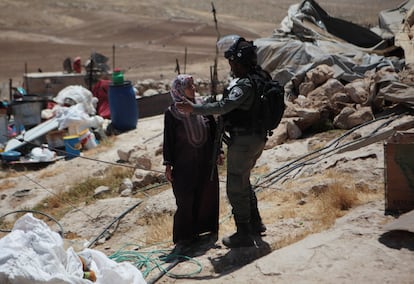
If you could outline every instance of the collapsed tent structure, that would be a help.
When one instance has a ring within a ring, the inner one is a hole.
[[[396,32],[400,30],[400,25],[404,20],[407,10],[414,5],[414,0],[407,1],[395,9],[381,12],[379,19],[380,26],[371,30],[347,21],[329,16],[314,0],[306,0],[299,4],[292,5],[289,9],[288,14],[281,23],[280,28],[275,29],[271,37],[258,39],[254,42],[258,47],[258,60],[262,67],[271,73],[274,78],[284,84],[288,83],[295,77],[296,81],[301,81],[300,78],[309,70],[321,64],[327,64],[335,68],[335,78],[348,82],[363,77],[365,72],[379,66],[388,65],[392,66],[397,70],[401,70],[405,65],[403,49],[393,43]],[[294,91],[296,86],[292,86]]]

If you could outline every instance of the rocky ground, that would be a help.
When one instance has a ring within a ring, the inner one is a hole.
[[[384,200],[384,145],[381,141],[356,150],[324,158],[310,166],[301,168],[300,174],[296,172],[283,174],[283,178],[291,181],[279,181],[264,187],[258,194],[260,208],[268,229],[265,235],[258,239],[258,248],[229,250],[221,244],[220,238],[232,232],[233,226],[224,196],[225,175],[221,175],[222,187],[222,210],[219,240],[215,243],[207,242],[201,243],[186,253],[193,261],[179,263],[168,272],[179,276],[179,279],[165,275],[156,268],[145,279],[150,283],[189,283],[206,281],[216,283],[231,283],[244,281],[262,283],[274,282],[287,283],[294,281],[301,283],[329,283],[333,281],[343,283],[369,283],[395,280],[399,283],[411,283],[412,275],[410,267],[401,263],[413,263],[413,235],[406,229],[402,231],[387,230],[383,227],[395,221],[396,217],[386,214]],[[170,226],[152,226],[148,222],[152,216],[171,216],[175,209],[174,199],[170,188],[167,184],[159,189],[148,190],[146,195],[134,194],[126,197],[100,198],[95,203],[77,205],[59,221],[66,234],[66,246],[71,246],[80,251],[93,240],[92,248],[102,251],[107,255],[114,255],[117,251],[141,253],[154,252],[161,249],[167,253],[172,247],[170,240]],[[17,209],[30,208],[41,200],[92,176],[96,177],[103,176],[107,169],[119,161],[118,150],[125,152],[135,149],[143,149],[152,162],[150,173],[157,175],[163,171],[159,149],[162,142],[162,115],[139,120],[137,129],[117,136],[111,147],[85,151],[81,157],[70,160],[61,160],[44,169],[19,173],[6,179],[12,186],[2,189],[1,212],[6,213]],[[351,191],[358,187],[363,193],[353,206],[340,214],[345,216],[337,220],[335,225],[328,229],[321,228],[320,221],[312,213],[320,204],[313,197],[315,192],[338,183],[344,183]],[[259,180],[272,171],[307,154],[317,144],[327,144],[334,136],[316,136],[311,138],[292,141],[265,151],[258,163],[252,179]],[[365,135],[379,125],[375,124],[361,130],[356,136]],[[389,124],[391,129],[405,123],[408,117]],[[154,230],[160,230],[161,240],[154,242]],[[127,212],[116,225],[104,230],[117,218]],[[163,265],[167,269],[174,264],[168,263]],[[52,221],[51,228],[58,229]],[[201,272],[190,275],[200,268]],[[24,195],[17,193],[27,190]]]

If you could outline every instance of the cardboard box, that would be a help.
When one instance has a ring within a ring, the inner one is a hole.
[[[388,211],[398,213],[402,213],[410,211],[414,209],[414,132],[396,132],[393,136],[386,141],[384,145],[385,165],[385,210]]]

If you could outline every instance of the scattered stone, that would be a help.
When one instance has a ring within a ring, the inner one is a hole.
[[[132,155],[130,158],[130,162],[140,169],[150,170],[152,168],[152,164],[150,156],[148,154],[144,154],[139,156]]]
[[[123,197],[127,197],[132,195],[132,189],[130,188],[126,188],[128,189],[123,189],[125,190],[121,191],[120,196]]]
[[[306,200],[302,199],[300,200],[299,200],[297,204],[300,205],[305,205],[307,203]]]
[[[121,150],[117,150],[117,153],[120,160],[123,161],[128,162],[129,160],[129,158],[132,152],[132,150],[126,151]]]
[[[358,104],[361,104],[367,101],[369,94],[369,81],[368,81],[364,79],[357,79],[350,83],[345,86],[344,89],[345,94],[347,94],[352,101]]]
[[[110,192],[110,188],[107,186],[100,186],[96,188],[94,192],[94,197],[98,197],[105,194]]]
[[[286,125],[287,131],[287,135],[289,139],[297,139],[301,137],[302,136],[302,132],[298,126],[292,121],[288,121]]]
[[[13,193],[13,196],[16,197],[22,197],[27,196],[31,194],[31,189],[22,189],[24,190],[15,191],[17,192]]]
[[[307,80],[312,82],[315,86],[319,86],[323,84],[330,79],[333,78],[335,72],[332,66],[328,66],[327,64],[321,64],[306,73],[306,78]]]
[[[134,189],[141,188],[149,185],[154,183],[158,181],[158,177],[155,173],[147,171],[141,169],[137,169],[134,174],[133,179],[132,177],[133,187]]]
[[[128,190],[129,188],[130,192],[133,188],[133,183],[130,178],[125,178],[121,183],[119,187],[118,192],[121,193],[125,190]]]

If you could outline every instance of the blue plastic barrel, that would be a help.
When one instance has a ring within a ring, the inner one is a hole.
[[[121,84],[110,84],[109,89],[108,97],[109,101],[110,113],[112,125],[116,130],[125,131],[135,129],[137,124],[138,118],[138,108],[134,90],[132,85],[130,81],[125,81]]]

